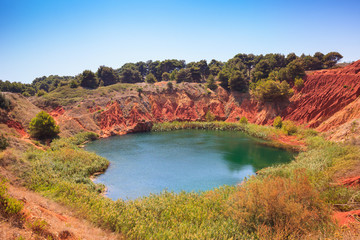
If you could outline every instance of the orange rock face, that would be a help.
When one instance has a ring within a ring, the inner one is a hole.
[[[306,76],[305,80],[304,87],[290,99],[291,103],[289,107],[281,115],[286,119],[307,124],[311,127],[318,127],[318,130],[322,131],[326,131],[342,124],[350,119],[341,119],[341,114],[340,114],[330,122],[325,123],[325,121],[329,119],[337,113],[339,113],[347,106],[357,100],[360,94],[360,60],[340,69],[315,71],[311,74]],[[359,109],[351,108],[357,112],[351,116],[353,118],[360,117]]]
[[[9,128],[13,128],[23,137],[24,137],[28,135],[24,128],[23,127],[21,123],[13,120],[7,120],[6,124]]]

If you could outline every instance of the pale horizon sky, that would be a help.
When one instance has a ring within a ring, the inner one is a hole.
[[[312,55],[318,51],[325,53],[336,51],[344,56],[343,61],[355,61],[360,59],[360,1],[350,0],[339,1],[333,0],[276,1],[204,0],[193,1],[185,0],[122,1],[108,0],[99,1],[91,0],[63,0],[59,1],[33,0],[0,0],[0,79],[26,83],[30,83],[37,77],[52,75],[74,76],[86,69],[96,71],[100,64],[119,69],[124,63],[152,60],[181,59],[187,62],[214,59],[226,61],[239,53],[250,53],[257,54],[278,53],[287,54],[294,51],[298,56],[303,53]]]

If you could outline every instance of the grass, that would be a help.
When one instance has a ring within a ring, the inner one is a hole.
[[[131,239],[295,239],[316,236],[323,238],[333,236],[338,232],[330,218],[331,209],[349,210],[354,208],[348,201],[358,200],[358,190],[331,184],[334,176],[346,166],[350,167],[359,162],[360,153],[358,147],[329,142],[310,130],[297,129],[297,136],[307,141],[308,151],[299,153],[295,160],[288,164],[267,168],[259,171],[258,176],[248,179],[242,186],[227,186],[200,193],[176,193],[168,192],[128,201],[121,200],[113,201],[101,195],[104,186],[95,184],[89,178],[93,173],[105,170],[109,164],[106,159],[85,151],[78,146],[97,137],[91,133],[82,133],[70,138],[55,140],[47,151],[31,150],[25,154],[22,176],[28,187],[73,208],[77,213],[100,226],[123,234]],[[284,134],[283,130],[270,127],[248,124],[217,122],[175,122],[154,124],[153,131],[170,131],[178,129],[204,129],[242,131],[250,135],[267,140],[278,134]]]
[[[43,99],[47,102],[63,106],[65,106],[80,102],[85,99],[89,97],[95,97],[106,96],[110,93],[128,89],[134,86],[134,84],[118,83],[113,85],[102,87],[95,89],[89,89],[81,87],[74,88],[70,88],[68,85],[60,87],[42,96]]]
[[[9,195],[7,191],[6,179],[0,176],[0,214],[5,217],[8,218],[14,219],[21,222],[23,221],[21,211],[23,207],[23,203],[14,198],[10,196]]]
[[[281,133],[281,131],[273,128],[269,126],[262,126],[254,124],[235,123],[218,121],[212,122],[179,122],[175,121],[173,122],[155,123],[152,128],[152,131],[170,131],[184,129],[202,129],[222,131],[240,131],[254,137],[266,140],[270,140],[272,136],[277,135]]]

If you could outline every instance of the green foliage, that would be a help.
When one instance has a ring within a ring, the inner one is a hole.
[[[85,88],[95,89],[96,88],[99,86],[99,82],[97,77],[96,76],[93,72],[89,70],[85,70],[80,76],[80,85]]]
[[[157,80],[153,74],[151,73],[147,75],[145,80],[146,80],[147,83],[152,83],[150,84],[157,82]]]
[[[31,137],[39,139],[52,139],[56,137],[59,133],[59,126],[56,125],[55,121],[49,114],[44,111],[41,111],[30,121],[29,126],[29,130]]]
[[[296,78],[294,84],[295,88],[299,90],[301,90],[303,88],[304,84],[304,82],[302,78]]]
[[[282,82],[270,80],[265,80],[267,81],[260,81],[255,84],[252,91],[251,90],[251,95],[256,99],[262,102],[269,102],[277,100],[287,100],[293,94],[293,90],[290,88],[289,84],[285,81]]]
[[[239,121],[240,124],[248,124],[248,121],[246,117],[244,116],[242,117],[241,118]]]
[[[143,93],[143,89],[139,87],[138,89],[137,87],[137,91],[139,96]]]
[[[119,75],[120,81],[120,82],[125,83],[130,83],[143,82],[143,78],[139,71],[135,69],[128,67],[127,68],[123,68],[120,72],[120,77]]]
[[[225,69],[223,69],[223,70],[219,72],[217,77],[220,82],[220,86],[224,88],[224,89],[228,89],[229,87],[229,83],[230,73]]]
[[[4,216],[5,217],[9,217],[19,215],[23,207],[22,203],[16,199],[9,196],[7,192],[6,180],[1,176],[0,177],[0,214]]]
[[[331,52],[327,54],[323,57],[323,59],[325,68],[331,68],[336,65],[337,62],[343,58],[343,57],[340,53],[336,52]]]
[[[175,78],[176,82],[177,83],[186,82],[190,82],[191,80],[191,73],[189,69],[184,69],[184,68],[180,70],[177,73]]]
[[[47,93],[43,90],[39,90],[37,93],[37,95],[38,97],[43,96]]]
[[[263,179],[252,179],[239,188],[230,198],[227,212],[229,217],[234,218],[240,228],[244,228],[250,232],[256,232],[260,238],[273,239],[299,239],[315,230],[321,231],[331,220],[330,216],[331,211],[326,203],[321,199],[318,191],[312,187],[312,185],[304,171],[295,171],[290,178],[269,176]]]
[[[274,119],[273,126],[273,127],[281,129],[283,124],[282,119],[280,116],[278,116]]]
[[[216,118],[214,114],[209,110],[206,112],[205,118],[206,122],[213,122],[215,119]]]
[[[164,72],[162,75],[162,81],[170,81],[170,74],[168,72]]]
[[[173,92],[173,83],[169,81],[167,84],[167,90],[171,92],[172,90]]]
[[[69,84],[70,88],[77,88],[79,85],[77,81],[73,79],[74,80],[71,80]]]
[[[206,87],[214,91],[215,90],[216,90],[218,86],[217,85],[215,81],[215,80],[214,76],[210,74],[207,80],[207,82]]]
[[[241,71],[237,70],[231,74],[231,76],[228,81],[229,88],[233,91],[246,92],[248,89],[248,81],[246,80],[244,75]]]
[[[282,130],[283,130],[285,134],[289,135],[293,135],[297,133],[298,131],[298,127],[296,126],[294,122],[290,121],[284,121],[282,124]]]
[[[2,134],[0,136],[0,149],[4,150],[5,149],[8,147],[9,143],[7,138]]]
[[[21,94],[25,97],[30,97],[31,96],[28,92],[24,92]]]
[[[305,75],[305,71],[301,62],[302,61],[296,60],[288,64],[286,68],[287,79],[285,79],[289,82],[293,82],[295,78],[303,78]]]
[[[112,68],[104,66],[100,66],[98,69],[96,74],[97,76],[103,84],[103,86],[106,86],[114,84],[118,82],[119,82],[118,76],[114,70]]]
[[[6,110],[10,110],[11,108],[11,103],[9,99],[2,93],[0,93],[0,108]]]

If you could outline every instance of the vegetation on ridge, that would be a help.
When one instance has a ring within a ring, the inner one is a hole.
[[[214,81],[218,81],[222,87],[234,91],[247,92],[251,86],[255,90],[257,83],[270,80],[273,81],[286,82],[293,86],[295,79],[304,77],[306,70],[315,70],[334,67],[337,62],[342,58],[341,54],[335,52],[331,52],[325,55],[317,51],[313,56],[301,54],[301,56],[291,53],[286,56],[282,54],[268,54],[264,55],[244,54],[237,54],[226,62],[223,62],[212,59],[209,63],[205,60],[187,63],[183,60],[176,60],[152,61],[132,63],[127,63],[117,69],[101,65],[95,73],[89,70],[86,70],[76,76],[62,76],[53,75],[37,78],[30,84],[25,84],[17,82],[0,81],[0,91],[9,92],[21,93],[26,97],[35,95],[42,96],[60,87],[67,86],[74,88],[81,86],[85,88],[94,89],[100,86],[106,86],[118,83],[132,83],[145,82],[154,83],[162,80],[167,81],[172,80],[178,82],[210,82],[209,88],[215,89],[217,85]]]

